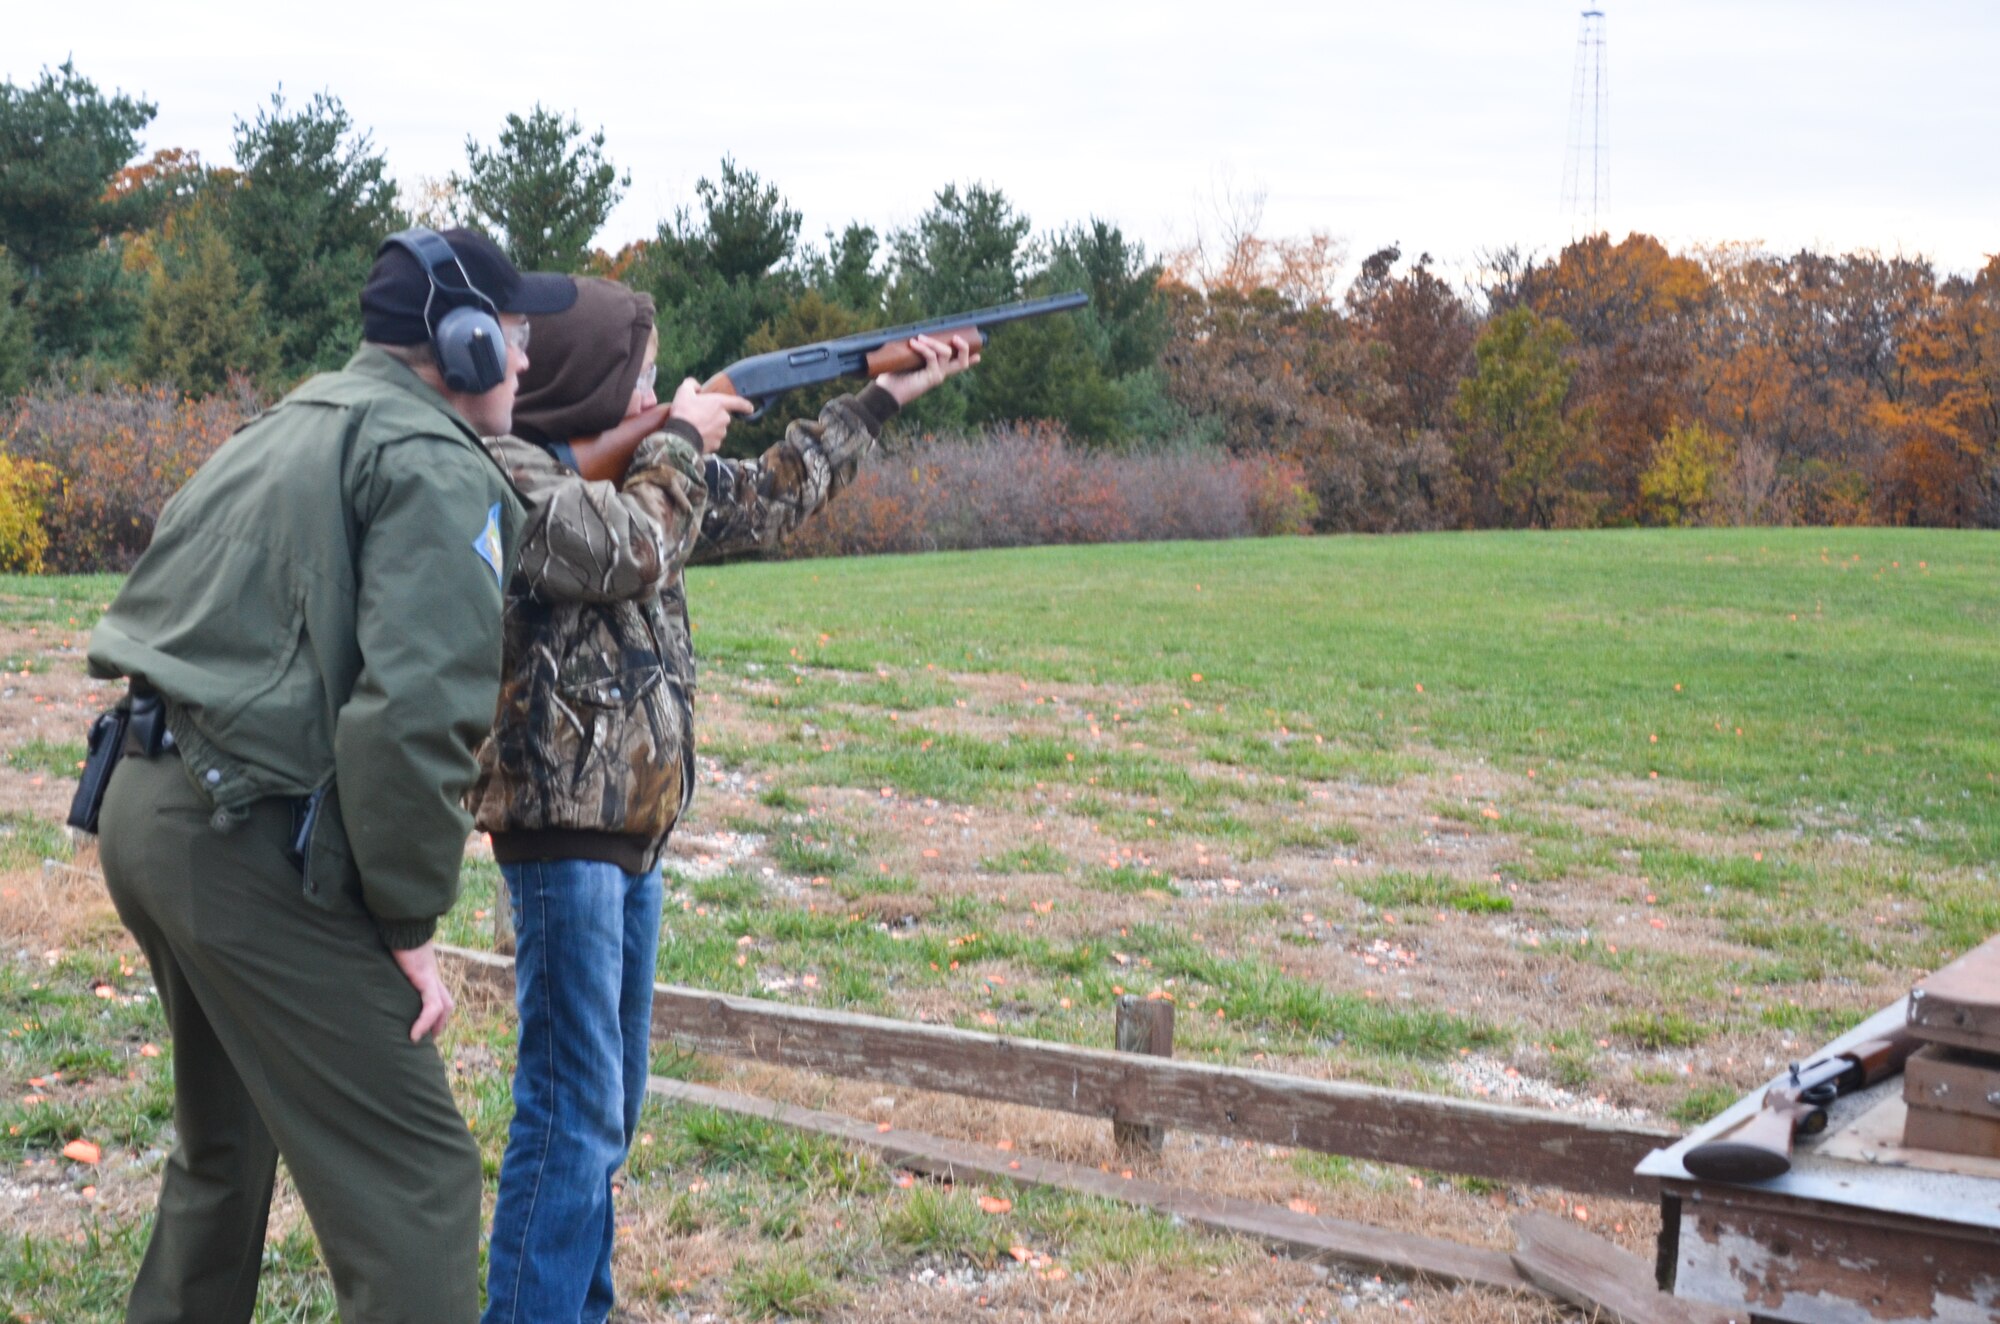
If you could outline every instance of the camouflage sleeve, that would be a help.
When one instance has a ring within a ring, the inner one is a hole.
[[[707,505],[692,559],[709,560],[736,553],[771,549],[851,481],[864,454],[899,407],[887,391],[873,384],[859,394],[836,397],[823,408],[816,420],[796,420],[788,426],[784,438],[754,460],[738,461],[709,456],[703,463]]]
[[[700,526],[708,492],[700,479],[696,448],[684,437],[669,429],[641,441],[622,484],[586,480],[538,445],[510,436],[488,441],[489,450],[509,474],[530,510],[521,542],[514,589],[544,600],[618,601],[642,596],[670,582],[685,562]]]

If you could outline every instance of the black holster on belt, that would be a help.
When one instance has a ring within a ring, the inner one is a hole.
[[[128,698],[96,718],[88,734],[88,753],[66,821],[70,827],[95,835],[104,798],[116,765],[128,753],[150,758],[171,746],[164,702],[157,692],[135,688]]]
[[[165,703],[156,692],[135,692],[131,698],[131,710],[124,744],[126,754],[151,759],[174,745],[168,729]]]
[[[115,766],[123,756],[130,716],[129,704],[122,703],[95,718],[88,735],[88,753],[67,818],[68,826],[95,835],[105,793]]]

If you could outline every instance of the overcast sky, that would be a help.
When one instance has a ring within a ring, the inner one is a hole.
[[[227,163],[233,126],[281,84],[289,98],[330,90],[374,136],[404,186],[463,167],[466,136],[492,141],[506,114],[540,102],[604,129],[607,153],[633,180],[600,241],[611,246],[649,233],[727,153],[779,186],[804,216],[807,237],[857,218],[887,229],[912,220],[947,181],[1000,186],[1040,228],[1103,216],[1156,248],[1187,240],[1226,196],[1263,195],[1266,234],[1330,231],[1358,257],[1391,240],[1459,267],[1481,249],[1509,243],[1549,251],[1571,236],[1560,199],[1581,8],[1577,0],[1436,0],[1423,4],[1249,0],[1038,0],[897,6],[802,3],[420,4],[357,0],[321,7],[206,0],[187,5],[7,0],[0,74],[19,85],[69,56],[89,78],[158,102],[145,147],[182,146]],[[1676,246],[1727,240],[1929,254],[1945,269],[1972,270],[2000,245],[2000,2],[1963,0],[1605,0],[1611,160],[1607,229],[1650,231]]]

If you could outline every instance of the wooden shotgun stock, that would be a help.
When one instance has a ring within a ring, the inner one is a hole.
[[[1793,1067],[1766,1089],[1760,1110],[1730,1133],[1689,1150],[1681,1159],[1688,1172],[1703,1179],[1732,1182],[1762,1181],[1779,1176],[1790,1170],[1795,1136],[1817,1134],[1827,1126],[1827,1107],[1835,1097],[1865,1088],[1901,1072],[1908,1057],[1924,1042],[1902,1029],[1882,1038],[1865,1042],[1846,1052]]]
[[[660,430],[668,418],[668,406],[663,403],[594,437],[572,439],[567,448],[568,457],[582,477],[594,481],[621,481],[639,444],[648,436]]]

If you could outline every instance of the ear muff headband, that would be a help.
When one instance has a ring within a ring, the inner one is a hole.
[[[390,235],[385,242],[405,249],[420,263],[429,284],[423,315],[440,372],[450,390],[471,394],[485,393],[502,383],[506,375],[506,345],[495,302],[475,285],[456,254],[442,237],[428,228],[416,227]],[[453,305],[434,318],[433,307],[442,292]],[[455,283],[442,278],[447,271],[456,271]]]

